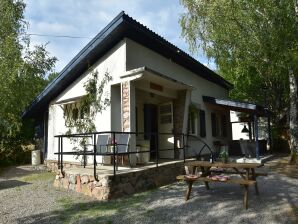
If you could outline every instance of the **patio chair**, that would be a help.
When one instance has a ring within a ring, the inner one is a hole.
[[[239,141],[240,145],[241,151],[244,156],[248,158],[252,158],[256,156],[256,150],[255,152],[256,145],[255,141],[243,140],[241,140]]]
[[[109,141],[109,137],[111,136],[107,135],[98,135],[97,142],[96,146],[97,152],[102,153],[108,153]],[[103,164],[103,159],[102,162]]]
[[[127,155],[128,155],[129,165],[131,166],[129,154],[129,147],[130,135],[128,134],[121,134],[117,136],[116,149],[116,167],[118,170],[118,156],[122,156],[122,165],[123,163],[123,157]]]

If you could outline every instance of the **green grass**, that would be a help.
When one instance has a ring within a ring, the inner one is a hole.
[[[42,173],[37,173],[28,175],[18,178],[18,180],[26,182],[44,181],[46,181],[54,180],[55,175],[54,173],[46,172],[40,172]]]
[[[130,210],[130,209],[134,209],[144,204],[144,203],[149,197],[152,191],[147,191],[147,192],[136,194],[128,197],[107,201],[97,201],[89,199],[78,199],[68,196],[58,199],[57,201],[63,208],[60,212],[60,216],[61,220],[65,223],[71,223],[76,222],[83,219],[88,219],[88,223],[112,223],[111,219],[113,215],[120,214],[124,214]],[[146,215],[151,215],[155,212],[152,210],[148,210]]]

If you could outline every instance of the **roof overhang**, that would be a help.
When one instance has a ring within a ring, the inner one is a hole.
[[[139,67],[141,68],[134,69],[127,72],[124,75],[120,76],[122,82],[127,80],[131,81],[135,81],[143,79],[157,83],[162,85],[166,85],[172,89],[179,90],[185,89],[189,90],[193,90],[196,89],[192,86],[185,83],[172,78],[169,76],[156,71],[147,67]]]
[[[125,38],[128,38],[154,51],[175,63],[180,65],[191,71],[199,76],[228,90],[232,88],[232,84],[227,81],[181,50],[127,15],[123,12],[122,12],[117,16],[98,34],[72,59],[60,73],[58,77],[51,82],[36,98],[25,111],[22,116],[24,118],[39,116],[42,112],[46,110],[51,100],[58,96],[61,92],[81,75],[101,57],[107,53],[112,47]]]
[[[230,110],[234,111],[241,112],[249,114],[254,114],[261,117],[262,116],[267,116],[269,113],[269,111],[265,108],[261,106],[251,103],[250,103],[235,101],[228,99],[220,99],[208,96],[203,96],[203,101],[213,107],[227,109],[225,110]]]

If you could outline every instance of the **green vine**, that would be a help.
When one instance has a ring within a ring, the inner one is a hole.
[[[95,122],[96,116],[106,109],[110,104],[109,94],[106,92],[104,90],[105,85],[109,83],[112,79],[111,75],[107,71],[103,76],[103,78],[99,81],[98,71],[94,71],[90,74],[90,78],[83,84],[87,94],[75,103],[75,105],[79,105],[78,108],[70,109],[71,113],[67,114],[64,108],[64,115],[65,125],[68,129],[67,128],[66,134],[84,133],[88,133],[96,131],[96,127]],[[82,151],[88,142],[88,137],[76,138],[73,137],[69,139],[74,146],[72,149],[78,152]]]

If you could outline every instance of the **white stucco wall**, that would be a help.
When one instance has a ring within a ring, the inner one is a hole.
[[[195,88],[191,94],[191,102],[196,103],[199,109],[205,110],[206,122],[206,138],[204,138],[204,142],[205,140],[209,146],[213,147],[213,141],[220,141],[224,144],[228,144],[228,141],[231,140],[230,132],[231,128],[229,120],[229,111],[215,110],[209,107],[203,102],[202,97],[204,95],[210,96],[218,98],[228,98],[228,90],[197,75],[183,67],[147,48],[129,39],[126,39],[127,54],[126,65],[128,70],[134,69],[140,67],[145,66],[179,81],[192,86]],[[224,113],[228,119],[227,123],[228,127],[228,136],[225,138],[221,137],[217,138],[212,137],[211,128],[211,112]]]
[[[54,154],[58,149],[58,142],[57,138],[54,138],[55,135],[64,134],[67,130],[63,116],[63,111],[59,102],[64,101],[64,102],[75,97],[79,97],[85,95],[86,93],[84,85],[90,76],[91,72],[95,70],[98,70],[99,80],[107,71],[114,79],[104,88],[104,92],[109,96],[111,91],[111,83],[119,82],[120,76],[125,72],[126,66],[125,62],[126,60],[126,47],[125,41],[121,41],[108,52],[101,58],[87,71],[80,77],[66,88],[59,96],[50,103],[49,110],[49,117],[48,124],[49,128],[48,137],[48,152],[47,159],[58,159]],[[111,131],[111,111],[109,106],[100,114],[96,118],[95,124],[97,131]],[[64,161],[75,161],[73,156],[65,156]],[[64,151],[70,151],[71,149],[69,144],[65,143]]]
[[[179,81],[196,88],[191,92],[191,101],[197,104],[199,109],[205,110],[206,122],[206,138],[203,139],[212,147],[214,141],[219,140],[226,144],[231,139],[231,135],[225,138],[213,138],[211,132],[211,113],[213,110],[205,105],[202,100],[202,95],[224,98],[228,98],[228,91],[214,83],[208,81],[202,78],[181,66],[146,48],[129,39],[126,38],[115,46],[105,55],[96,62],[89,71],[87,71],[60,94],[56,99],[52,100],[49,107],[48,153],[47,159],[57,159],[57,156],[54,156],[54,152],[57,152],[58,141],[53,135],[64,134],[66,131],[62,108],[57,103],[76,97],[85,95],[84,83],[87,81],[91,71],[96,69],[99,75],[103,75],[107,70],[113,78],[112,82],[106,86],[105,90],[110,96],[116,100],[111,103],[113,110],[109,107],[96,117],[95,123],[97,131],[121,131],[119,112],[121,113],[120,86],[116,87],[115,85],[121,83],[120,76],[129,70],[145,66]],[[75,161],[74,156],[65,156],[64,160]],[[225,112],[225,113],[229,119],[229,113]],[[138,105],[138,100],[133,106]],[[132,95],[136,95],[133,91]],[[135,115],[133,111],[131,115]],[[187,123],[183,125],[186,127]],[[133,122],[135,122],[132,116]],[[64,150],[67,150],[65,146]]]

